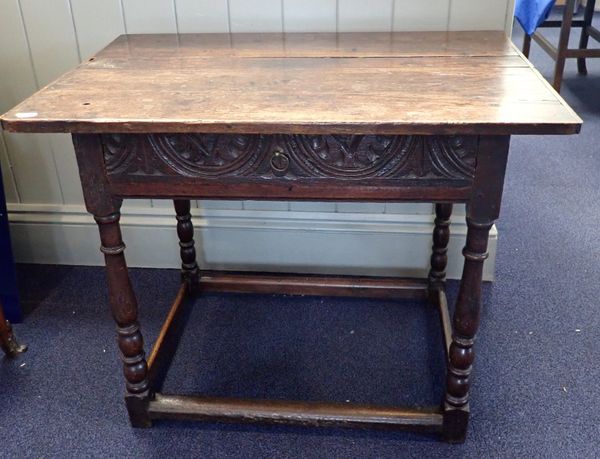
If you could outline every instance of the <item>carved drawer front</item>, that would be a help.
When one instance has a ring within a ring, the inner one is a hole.
[[[430,183],[440,181],[449,185],[464,186],[472,182],[476,160],[478,140],[477,136],[391,136],[363,135],[250,135],[228,134],[108,134],[103,136],[105,164],[109,180],[131,180],[153,177],[183,177],[227,181],[257,181],[284,182],[291,179],[297,180],[336,179],[343,182],[379,183],[391,181],[409,181],[414,184],[421,180]]]

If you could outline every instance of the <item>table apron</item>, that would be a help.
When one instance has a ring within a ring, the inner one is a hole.
[[[479,141],[479,136],[457,136],[301,135],[198,134],[101,134],[104,171],[111,194],[122,197],[304,200],[440,202],[466,202],[470,196],[475,173]]]

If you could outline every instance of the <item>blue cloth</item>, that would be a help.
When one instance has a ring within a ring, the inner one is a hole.
[[[542,24],[547,18],[556,0],[516,0],[515,7],[515,17],[528,35],[532,35],[540,24]]]

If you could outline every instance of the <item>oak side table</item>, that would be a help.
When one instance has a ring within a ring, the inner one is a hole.
[[[110,298],[126,380],[126,404],[133,427],[149,427],[155,419],[167,418],[402,428],[439,432],[449,441],[458,442],[465,439],[469,414],[469,389],[480,310],[482,269],[487,253],[488,232],[498,216],[511,134],[574,134],[580,131],[581,120],[501,32],[414,33],[122,35],[96,55],[29,98],[2,117],[2,127],[13,132],[72,132],[87,208],[97,221],[106,265]],[[365,296],[422,299],[439,308],[447,362],[446,389],[439,406],[429,409],[363,406],[345,404],[222,399],[161,393],[162,383],[178,341],[188,306],[195,295],[207,291]],[[189,203],[193,198],[238,199],[428,202],[437,204],[430,272],[427,279],[409,279],[201,271],[196,262]],[[121,202],[126,198],[173,199],[182,261],[182,283],[153,349],[146,359],[135,296],[129,279],[119,223]],[[464,268],[453,320],[449,316],[444,286],[452,203],[466,203],[468,232],[464,253]]]

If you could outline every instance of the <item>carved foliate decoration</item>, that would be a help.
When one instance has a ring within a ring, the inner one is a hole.
[[[308,136],[298,135],[287,137],[288,146],[296,161],[304,170],[308,176],[338,177],[359,179],[376,177],[389,178],[397,177],[408,178],[473,178],[477,144],[476,138],[449,137],[348,135],[344,136]]]
[[[412,142],[412,137],[404,136],[370,136],[356,135],[318,136],[294,135],[286,138],[288,149],[300,167],[307,175],[312,176],[355,178],[384,177],[394,173],[409,157],[408,151]]]
[[[130,136],[118,134],[114,134],[109,136],[104,136],[103,141],[103,147],[105,163],[108,174],[124,172],[129,168],[129,164],[133,159],[136,143],[132,137]]]
[[[155,153],[175,171],[182,175],[189,175],[218,176],[227,174],[242,175],[255,164],[258,157],[257,153],[263,149],[264,139],[258,135],[226,135],[212,134],[194,135],[184,134],[182,135],[149,135],[148,138]]]
[[[474,175],[476,163],[476,154],[478,146],[478,138],[473,136],[461,136],[439,137],[434,136],[430,137],[423,137],[425,144],[424,151],[428,158],[424,161],[425,167],[421,170],[426,173],[433,173],[444,177],[451,178],[462,176],[472,178]]]
[[[227,177],[245,177],[258,179],[313,178],[332,178],[352,180],[379,179],[441,179],[471,181],[474,175],[478,139],[474,136],[390,136],[368,135],[261,135],[227,134],[153,134],[149,135],[104,135],[103,140],[106,166],[108,175],[158,175],[208,178]]]

